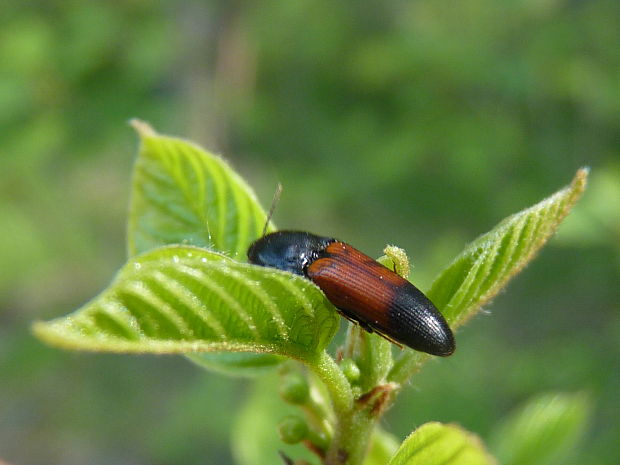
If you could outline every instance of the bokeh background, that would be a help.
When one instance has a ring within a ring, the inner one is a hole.
[[[276,224],[339,237],[374,256],[389,242],[406,248],[415,264],[414,279],[424,288],[465,244],[509,214],[531,205],[569,182],[576,169],[586,164],[593,169],[587,194],[543,253],[477,318],[458,333],[459,349],[453,357],[429,364],[389,414],[384,426],[401,438],[427,419],[457,422],[487,439],[503,416],[531,396],[545,391],[588,392],[595,406],[586,436],[565,464],[613,464],[620,463],[620,3],[615,0],[302,1],[33,1],[5,0],[0,19],[0,458],[14,465],[133,464],[233,464],[230,442],[240,406],[252,391],[252,382],[202,371],[181,357],[71,354],[43,346],[29,334],[30,321],[59,316],[73,310],[104,288],[125,259],[125,221],[131,169],[138,141],[126,122],[134,116],[148,121],[161,132],[192,139],[225,156],[252,184],[267,205],[279,180],[285,189],[275,217]]]

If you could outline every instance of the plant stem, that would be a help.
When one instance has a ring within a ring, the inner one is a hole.
[[[323,351],[313,363],[309,363],[309,368],[313,370],[325,385],[330,395],[336,416],[339,417],[346,412],[349,412],[353,407],[353,396],[349,382],[332,357],[327,352]]]
[[[324,465],[361,465],[363,461],[370,443],[370,437],[375,425],[375,419],[367,408],[354,408],[344,414],[337,417],[336,427],[334,437],[327,452]]]
[[[334,427],[334,435],[326,454],[324,465],[361,465],[370,441],[370,436],[375,424],[376,418],[372,413],[372,409],[365,405],[358,405],[354,400],[350,384],[332,357],[324,351],[314,362],[308,364],[325,385],[330,395],[336,419]]]

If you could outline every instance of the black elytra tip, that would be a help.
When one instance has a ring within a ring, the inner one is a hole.
[[[336,239],[299,231],[279,231],[262,236],[250,246],[248,252],[249,262],[257,265],[275,268],[309,278],[318,286],[334,306],[345,316],[369,331],[374,332],[399,345],[404,345],[412,349],[439,356],[450,356],[456,348],[453,334],[445,319],[432,302],[423,293],[407,280],[351,246]]]

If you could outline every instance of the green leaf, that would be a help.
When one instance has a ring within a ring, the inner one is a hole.
[[[385,465],[388,461],[395,453],[399,446],[399,442],[393,435],[378,427],[376,427],[371,438],[369,451],[364,460],[364,465]]]
[[[194,245],[219,251],[238,259],[245,259],[247,249],[251,242],[261,235],[266,219],[266,214],[258,202],[254,193],[244,180],[220,158],[187,141],[159,135],[144,122],[132,121],[141,138],[140,153],[135,165],[128,229],[128,249],[131,256],[165,245],[173,244]]]
[[[462,325],[474,315],[506,286],[510,279],[523,269],[535,256],[555,231],[585,190],[588,170],[584,168],[578,170],[571,184],[535,205],[503,220],[491,231],[484,234],[468,245],[460,255],[437,277],[427,295],[443,314],[453,330]],[[430,356],[412,351],[406,351],[395,363],[389,377],[390,381],[404,383],[412,373],[416,372]]]
[[[488,302],[520,271],[531,261],[546,242],[554,233],[559,225],[585,190],[588,169],[580,169],[570,185],[537,204],[505,219],[492,230],[481,236],[468,246],[436,279],[427,295],[442,312],[453,328],[460,326],[475,314],[484,304]]]
[[[223,255],[200,248],[185,246],[169,246],[151,251],[128,262],[107,289],[80,309],[68,316],[47,322],[35,322],[34,329],[37,336],[50,344],[70,349],[117,352],[154,353],[185,353],[207,351],[243,351],[283,355],[303,360],[313,360],[324,350],[337,330],[340,318],[318,288],[308,280],[280,271],[237,262]]]
[[[388,465],[489,465],[497,463],[486,451],[478,437],[456,425],[447,425],[435,422],[431,422],[423,425],[414,431],[403,443],[392,459],[388,463]]]
[[[260,353],[226,352],[211,352],[207,353],[202,353],[186,354],[186,357],[201,367],[212,371],[231,376],[251,377],[261,375],[280,365],[285,359],[277,355]]]
[[[496,430],[490,443],[490,447],[504,465],[543,465],[560,464],[567,457],[584,431],[591,409],[591,404],[588,396],[582,393],[572,394],[560,394],[554,393],[541,395],[530,401],[523,407],[506,419],[502,425]]]
[[[145,123],[135,120],[131,122],[141,137],[141,149],[134,168],[133,185],[128,232],[128,247],[130,255],[138,254],[162,245],[177,244],[189,244],[222,251],[234,257],[244,259],[248,245],[260,235],[266,220],[266,216],[250,187],[220,158],[187,141],[159,135]],[[204,368],[235,376],[251,376],[263,373],[266,369],[277,365],[281,359],[270,354],[218,353],[189,355],[190,359]]]

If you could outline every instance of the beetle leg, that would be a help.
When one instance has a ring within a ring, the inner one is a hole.
[[[360,326],[361,327],[365,330],[370,333],[374,332],[373,328],[367,323],[363,322],[358,319],[357,319],[352,315],[347,313],[347,311],[342,309],[338,309],[340,314],[348,320],[353,323]]]
[[[347,314],[346,310],[338,309],[340,314],[344,317],[351,322],[360,326],[369,333],[374,333],[380,336],[399,347],[402,350],[404,346],[401,343],[391,338],[385,334],[379,331],[372,327],[369,323],[363,322],[355,318],[351,315]]]
[[[404,346],[399,342],[380,332],[376,330],[374,330],[375,333],[390,342],[397,346],[402,350]]]

